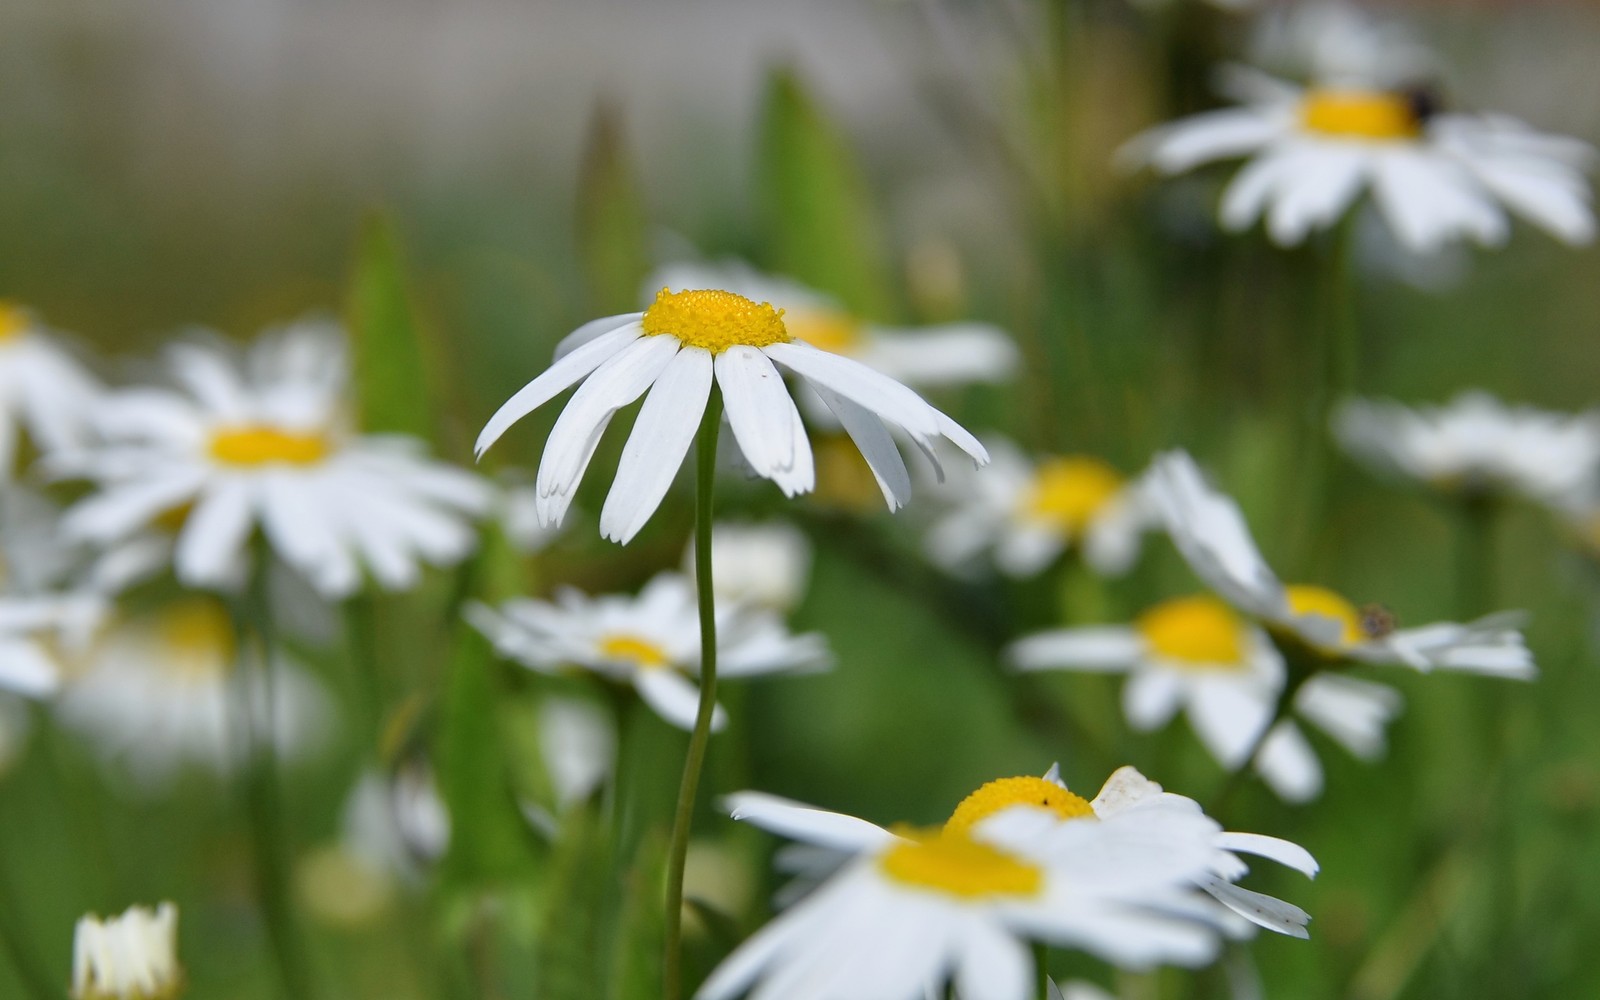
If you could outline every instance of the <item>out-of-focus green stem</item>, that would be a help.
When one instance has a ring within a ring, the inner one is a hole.
[[[721,395],[713,390],[696,437],[696,495],[694,551],[701,644],[700,699],[683,772],[669,846],[664,939],[663,996],[667,1000],[679,1000],[683,993],[681,951],[681,939],[684,871],[695,802],[707,749],[716,701],[716,678],[717,642],[712,567],[712,541],[713,499],[716,447],[722,412]]]
[[[1033,946],[1036,977],[1036,987],[1035,991],[1037,1000],[1049,1000],[1048,947],[1041,943],[1037,943]]]

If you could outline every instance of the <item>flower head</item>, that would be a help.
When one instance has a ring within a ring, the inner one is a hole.
[[[183,992],[184,978],[177,956],[177,907],[165,901],[153,910],[135,905],[121,915],[104,919],[91,915],[79,919],[74,933],[72,1000],[174,1000]]]
[[[10,481],[16,471],[16,458],[20,434],[25,431],[38,449],[47,454],[82,443],[86,419],[102,389],[98,382],[69,351],[60,345],[23,306],[15,302],[0,300],[0,482]]]
[[[775,364],[808,382],[836,416],[865,456],[891,509],[897,509],[910,499],[910,476],[887,427],[897,427],[937,464],[935,445],[940,438],[950,440],[980,464],[988,460],[983,447],[972,436],[905,386],[855,360],[812,347],[789,332],[781,309],[718,289],[662,290],[647,311],[593,320],[558,344],[556,362],[506,402],[491,418],[476,441],[479,455],[514,423],[574,384],[582,383],[561,413],[546,444],[536,482],[542,523],[560,523],[606,427],[620,408],[645,395],[601,514],[601,533],[624,544],[640,530],[664,497],[697,431],[716,382],[734,438],[751,469],[792,496],[814,488],[814,458],[797,409]]]
[[[700,694],[692,676],[699,670],[700,643],[694,586],[683,576],[664,572],[649,582],[637,596],[613,595],[592,598],[570,588],[559,592],[554,603],[528,599],[510,600],[497,610],[477,603],[467,609],[468,620],[491,640],[501,654],[535,670],[551,674],[568,667],[582,668],[631,686],[666,721],[687,730],[693,726]],[[826,669],[832,663],[821,635],[790,635],[776,615],[753,606],[723,601],[717,605],[718,675],[723,678]],[[713,729],[725,726],[726,714],[718,706],[713,717]]]

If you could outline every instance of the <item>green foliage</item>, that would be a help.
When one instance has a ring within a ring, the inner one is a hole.
[[[359,241],[347,304],[349,329],[353,343],[354,388],[362,427],[370,432],[406,434],[428,439],[434,429],[436,390],[431,376],[436,372],[424,330],[409,299],[400,244],[393,223],[383,214],[372,214],[365,222]]]
[[[637,308],[641,284],[649,268],[649,222],[643,192],[628,155],[619,108],[603,101],[596,109],[589,127],[579,178],[576,233],[591,314],[604,315],[631,311]]]

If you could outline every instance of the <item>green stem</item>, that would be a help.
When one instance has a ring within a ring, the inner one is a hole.
[[[374,598],[367,593],[357,593],[346,602],[344,626],[351,659],[355,672],[362,712],[364,755],[372,755],[379,752],[383,738],[384,715],[385,707],[380,659],[377,646],[376,610]]]
[[[1456,600],[1463,622],[1491,612],[1494,598],[1494,537],[1496,520],[1493,499],[1480,494],[1465,496],[1459,503],[1459,525],[1456,547]]]
[[[1049,1000],[1048,947],[1042,943],[1035,943],[1033,947],[1036,976],[1036,1000]]]
[[[716,447],[722,411],[721,395],[713,390],[697,434],[696,457],[695,562],[701,644],[700,699],[683,772],[669,847],[665,921],[664,1000],[677,1000],[682,996],[681,933],[684,873],[691,825],[700,777],[708,745],[716,697],[717,634],[715,625],[711,538]]]
[[[310,967],[296,920],[290,886],[290,860],[278,776],[273,661],[277,640],[267,583],[271,554],[263,544],[255,549],[249,589],[234,618],[241,645],[237,681],[238,720],[251,839],[256,865],[262,915],[280,975],[284,996],[291,1000],[311,1000],[316,994],[311,987]]]

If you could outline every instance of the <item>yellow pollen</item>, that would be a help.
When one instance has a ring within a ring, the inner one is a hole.
[[[902,884],[933,890],[970,900],[996,896],[1028,897],[1038,895],[1044,888],[1044,874],[1038,866],[995,847],[972,839],[964,833],[896,829],[907,841],[893,846],[879,858],[878,863],[885,876]]]
[[[1411,104],[1403,95],[1378,91],[1346,90],[1314,90],[1307,93],[1301,103],[1301,116],[1304,127],[1311,131],[1346,138],[1372,140],[1395,140],[1415,138],[1421,134],[1422,124]]]
[[[1021,509],[1024,516],[1051,523],[1068,535],[1078,535],[1123,486],[1123,479],[1109,464],[1091,456],[1068,456],[1047,459],[1037,468],[1033,482],[1022,498]]]
[[[1155,605],[1139,617],[1135,625],[1152,652],[1163,660],[1179,667],[1237,669],[1245,668],[1244,641],[1245,627],[1235,612],[1221,600],[1208,594],[1171,599]]]
[[[236,653],[236,638],[231,620],[219,603],[208,598],[195,598],[175,602],[162,610],[155,625],[171,675],[201,680],[218,677],[231,669]]]
[[[652,669],[667,666],[670,662],[670,657],[660,645],[636,635],[618,633],[607,637],[599,645],[600,654],[607,659],[631,664],[641,669]]]
[[[26,311],[16,303],[5,300],[0,300],[0,341],[9,340],[22,334],[29,329],[31,324],[30,319]]]
[[[245,424],[222,428],[213,433],[210,444],[210,455],[220,463],[242,466],[256,466],[270,464],[313,465],[325,460],[331,448],[324,434],[286,431],[264,425]]]
[[[862,335],[862,324],[853,317],[840,311],[820,310],[786,311],[786,326],[793,336],[821,350],[844,355],[854,354],[861,347]]]
[[[643,316],[641,323],[646,335],[671,335],[687,346],[699,347],[716,355],[738,344],[760,348],[793,340],[782,319],[783,312],[764,302],[759,304],[740,295],[720,290],[688,290],[674,293],[664,287]]]
[[[1332,619],[1341,624],[1340,643],[1348,645],[1359,644],[1368,638],[1363,628],[1361,615],[1357,608],[1346,599],[1332,590],[1314,585],[1288,585],[1286,589],[1287,602],[1291,611],[1298,616],[1311,614]]]
[[[958,806],[943,828],[946,835],[967,835],[973,826],[989,816],[1009,807],[1023,805],[1047,809],[1063,820],[1095,818],[1093,807],[1088,801],[1053,782],[1042,778],[1025,776],[1005,778],[988,782],[966,797]]]

